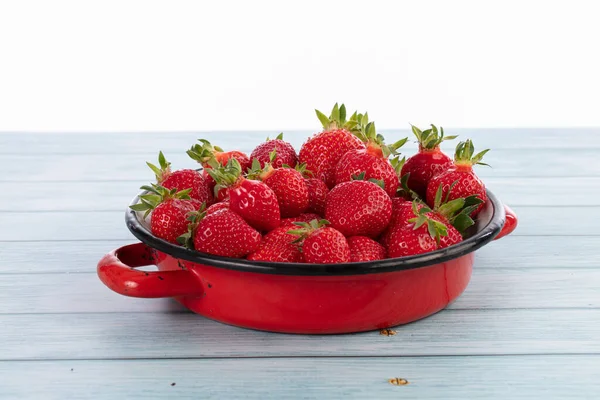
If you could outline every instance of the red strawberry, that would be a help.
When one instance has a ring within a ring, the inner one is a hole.
[[[229,203],[225,201],[226,202],[222,202],[216,203],[212,205],[206,210],[206,214],[209,215],[217,211],[224,209],[229,209]]]
[[[145,218],[151,213],[150,218],[150,227],[153,235],[172,243],[178,243],[176,239],[187,231],[188,223],[188,214],[204,207],[204,204],[195,200],[191,200],[189,196],[190,189],[177,192],[175,188],[170,190],[158,185],[142,186],[148,193],[140,196],[140,203],[130,206],[130,208],[136,211],[145,211]]]
[[[427,190],[427,186],[430,180],[436,175],[446,171],[452,167],[452,161],[450,157],[443,153],[440,149],[440,144],[444,141],[456,138],[456,136],[450,136],[444,137],[443,127],[438,131],[437,126],[431,125],[430,129],[423,131],[412,125],[412,130],[417,138],[419,145],[419,152],[406,160],[401,171],[402,176],[409,174],[408,183],[408,187],[424,198]]]
[[[292,217],[297,216],[306,210],[309,204],[309,195],[306,183],[300,172],[290,168],[284,168],[274,169],[268,161],[261,170],[258,160],[253,160],[253,166],[247,176],[251,179],[259,179],[272,189],[277,198],[282,217]]]
[[[425,253],[449,246],[462,241],[462,236],[443,216],[433,213],[431,209],[424,206],[418,209],[418,203],[415,201],[412,206],[414,217],[409,220],[409,224],[405,225],[397,225],[391,232],[389,238],[387,247],[388,257],[392,258]]]
[[[295,221],[296,222],[309,222],[315,219],[319,220],[322,216],[312,213],[303,213],[295,217],[285,218],[281,219],[281,223],[280,226],[294,226]]]
[[[294,262],[299,263],[303,262],[303,256],[297,243],[293,243],[297,238],[297,236],[287,233],[293,225],[286,225],[275,229],[264,236],[258,249],[247,257],[247,260],[281,262]]]
[[[225,166],[230,159],[236,159],[240,164],[244,172],[251,167],[251,163],[249,158],[245,153],[238,151],[230,151],[224,152],[223,149],[217,146],[213,146],[208,140],[202,139],[198,140],[203,144],[194,144],[186,153],[193,159],[201,163],[204,168],[211,168],[208,162],[212,159],[216,160],[221,165]]]
[[[350,261],[350,251],[347,240],[342,233],[333,228],[323,226],[329,223],[327,220],[314,220],[309,223],[300,222],[296,223],[299,229],[290,230],[289,233],[300,236],[297,240],[301,245],[304,261],[308,263],[326,264],[345,263]]]
[[[393,160],[393,164],[388,160],[389,156],[398,154],[397,149],[404,145],[408,138],[405,138],[389,146],[385,144],[383,136],[376,133],[374,122],[368,122],[368,114],[363,115],[359,114],[357,118],[360,122],[357,136],[366,144],[366,148],[350,150],[343,155],[337,165],[335,174],[336,184],[344,182],[351,181],[353,177],[365,171],[365,179],[374,179],[383,181],[384,188],[390,197],[395,197],[399,184],[398,175],[401,167],[399,159],[396,156]],[[399,166],[398,170],[394,166]]]
[[[386,251],[383,246],[372,239],[364,236],[354,236],[347,239],[350,251],[350,261],[353,262],[367,261],[380,260],[386,258]]]
[[[323,216],[325,212],[326,199],[329,189],[323,181],[312,176],[312,172],[306,169],[306,164],[300,164],[295,167],[304,177],[308,189],[309,201],[308,212],[315,213]]]
[[[187,235],[183,235],[179,240],[186,243],[188,247],[192,244],[194,249],[201,252],[226,257],[241,258],[257,250],[261,242],[261,237],[260,233],[245,222],[244,219],[234,212],[227,209],[221,209],[207,216],[205,212],[195,213]]]
[[[343,104],[338,108],[337,102],[333,109],[330,117],[326,116],[316,109],[317,116],[323,125],[324,130],[308,139],[303,145],[299,154],[299,163],[305,163],[308,170],[312,171],[314,177],[324,181],[331,189],[335,184],[335,169],[341,157],[349,150],[365,148],[364,144],[350,131],[356,124],[356,113],[350,121],[346,121],[346,110]]]
[[[294,168],[297,163],[297,155],[293,146],[289,143],[283,140],[283,133],[280,133],[276,138],[271,140],[268,137],[266,142],[262,143],[255,148],[251,154],[250,159],[252,160],[257,159],[260,163],[262,169],[266,163],[270,163],[275,168],[281,168],[285,165]],[[271,154],[275,151],[275,157],[271,161]]]
[[[400,198],[392,198],[392,213],[390,221],[387,228],[382,234],[379,241],[386,247],[388,246],[391,233],[396,229],[402,226],[409,224],[408,220],[415,217],[413,210],[413,202]],[[424,206],[420,203],[416,203],[417,208],[420,209]]]
[[[325,215],[326,219],[331,222],[331,226],[342,232],[346,236],[364,236],[375,237],[381,233],[389,224],[392,212],[392,200],[382,188],[372,181],[354,180],[349,182],[343,182],[332,189],[328,194]]]
[[[427,189],[427,203],[433,207],[435,202],[436,193],[441,184],[442,188],[442,197],[448,201],[460,198],[466,198],[470,196],[477,196],[482,202],[476,209],[471,212],[471,217],[476,216],[482,208],[487,197],[484,183],[477,177],[473,170],[473,165],[488,165],[481,162],[482,158],[490,149],[484,150],[474,156],[474,147],[471,139],[458,144],[456,149],[454,167],[447,171],[431,179]]]
[[[259,181],[247,179],[242,176],[242,169],[239,163],[236,159],[230,159],[225,167],[216,164],[208,171],[218,184],[215,187],[215,192],[219,192],[223,188],[227,188],[229,199],[229,208],[238,214],[253,227],[261,231],[269,231],[274,229],[280,225],[280,211],[277,197],[271,188],[264,183]]]
[[[155,174],[158,185],[168,189],[175,189],[179,191],[190,189],[189,196],[191,198],[209,204],[213,201],[212,193],[208,183],[201,173],[192,169],[184,169],[175,171],[171,171],[170,167],[171,163],[167,162],[162,152],[159,152],[159,167],[147,162],[147,164]]]

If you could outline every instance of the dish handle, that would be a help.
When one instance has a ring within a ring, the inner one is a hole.
[[[143,298],[152,298],[173,297],[190,295],[199,296],[203,293],[202,286],[193,273],[187,270],[161,271],[142,271],[134,269],[142,266],[153,265],[152,249],[142,243],[136,243],[118,248],[107,254],[98,262],[97,273],[101,281],[110,289],[122,295]]]
[[[518,224],[518,220],[517,216],[511,208],[505,205],[504,205],[506,217],[505,222],[499,234],[495,238],[494,240],[497,240],[512,233],[516,228]]]

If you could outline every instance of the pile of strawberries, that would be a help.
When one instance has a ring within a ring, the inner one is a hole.
[[[146,192],[131,209],[144,213],[155,236],[208,254],[259,261],[310,263],[339,263],[369,261],[420,254],[451,246],[463,240],[463,235],[487,200],[484,184],[473,172],[473,165],[480,163],[487,149],[475,155],[471,140],[458,143],[453,160],[440,150],[441,141],[455,139],[433,125],[427,131],[411,127],[419,145],[418,154],[400,160],[398,149],[406,142],[407,137],[388,146],[366,114],[355,113],[347,119],[345,106],[335,104],[330,116],[315,111],[325,130],[308,138],[298,153],[281,135],[258,145],[249,156],[239,151],[226,151],[202,139],[186,152],[202,166],[202,170],[186,169],[172,171],[161,151],[158,166],[148,163],[156,176],[156,183],[141,188]]]

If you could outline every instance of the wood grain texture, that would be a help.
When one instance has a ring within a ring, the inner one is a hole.
[[[72,314],[10,314],[0,315],[2,342],[1,360],[182,358],[316,356],[423,356],[446,355],[558,354],[600,354],[600,310],[571,309],[567,310],[518,310],[444,311],[423,320],[397,328],[397,334],[393,336],[380,335],[378,331],[358,334],[318,336],[274,334],[227,326],[190,313]]]
[[[565,251],[565,237],[539,236],[509,236],[485,246],[477,251],[475,270],[490,268],[495,269],[499,267],[517,269],[538,268],[542,274],[544,269],[561,268],[567,270],[579,268],[592,269],[600,267],[600,236],[590,237],[582,236],[568,242],[569,251]],[[0,246],[0,274],[53,273],[89,273],[94,271],[97,261],[109,251],[126,244],[135,242],[135,239],[125,240],[59,242],[3,242]]]
[[[0,390],[0,397],[9,399],[113,399],[132,398],[155,399],[175,398],[180,399],[225,399],[229,398],[260,399],[270,398],[371,399],[486,399],[495,398],[518,399],[551,399],[594,398],[600,391],[600,382],[597,378],[600,362],[600,356],[508,356],[498,357],[354,358],[308,358],[192,360],[88,361],[26,362],[0,362],[0,374],[4,377]],[[409,383],[404,386],[391,386],[387,380],[394,377],[406,379]]]
[[[553,269],[542,271],[535,269],[505,269],[500,266],[496,268],[475,269],[471,282],[464,293],[450,308],[465,310],[469,309],[560,308],[600,308],[600,269]],[[99,280],[94,272],[82,274],[13,274],[4,276],[0,281],[0,314],[13,313],[66,313],[135,312],[181,312],[186,310],[172,299],[139,299],[121,296],[107,289]]]
[[[93,182],[28,182],[3,182],[2,187],[8,193],[20,193],[20,196],[7,196],[0,199],[0,212],[23,211],[124,211],[131,200],[139,191],[139,185],[134,182],[126,182],[120,181],[111,183]],[[600,206],[600,178],[563,178],[558,185],[556,178],[500,178],[488,177],[485,181],[486,185],[506,203],[514,207],[525,206],[561,206],[565,205],[588,206]]]
[[[125,211],[91,212],[30,212],[0,213],[0,241],[81,240],[93,240],[130,241],[134,239],[126,227],[124,221]],[[513,207],[519,218],[519,228],[511,235],[518,236],[547,235],[551,236],[588,235],[597,235],[596,221],[600,218],[600,207],[582,207],[555,207]],[[571,222],[578,221],[576,225]]]
[[[124,181],[132,181],[139,185],[155,178],[145,162],[157,159],[156,153],[147,154],[87,154],[41,155],[28,154],[24,155],[3,155],[5,166],[1,181],[23,181],[40,182],[63,181],[101,181],[105,182]],[[600,177],[600,164],[596,163],[598,151],[591,149],[541,149],[536,151],[534,158],[530,152],[523,149],[517,150],[503,150],[489,151],[485,159],[493,168],[477,167],[477,174],[483,178],[492,177]],[[186,168],[197,168],[198,164],[189,158],[183,149],[177,153],[168,152],[164,154],[175,169]]]
[[[275,137],[280,131],[257,130],[253,131],[182,132],[144,133],[17,133],[0,133],[0,154],[128,154],[145,153],[156,154],[160,150],[171,152],[181,152],[189,148],[199,138],[204,138],[225,148],[231,148],[233,143],[239,150],[249,151],[268,136]],[[446,134],[458,134],[461,141],[470,137],[478,148],[538,150],[542,148],[551,149],[600,149],[600,128],[513,129],[459,129],[447,129]],[[380,130],[390,143],[404,137],[409,137],[409,141],[402,149],[415,149],[414,137],[408,129]],[[298,151],[302,144],[315,130],[284,131],[284,136]],[[443,149],[451,154],[457,141],[443,143]],[[570,136],[585,137],[585,140],[565,140]]]

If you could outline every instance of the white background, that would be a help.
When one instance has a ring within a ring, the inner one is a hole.
[[[367,110],[380,128],[406,128],[409,122],[424,125],[431,122],[450,127],[499,127],[600,126],[600,18],[594,2],[504,1],[274,1],[21,1],[0,2],[0,131],[66,131],[262,129],[318,128],[313,108],[329,110],[335,101],[345,102],[351,109]]]

